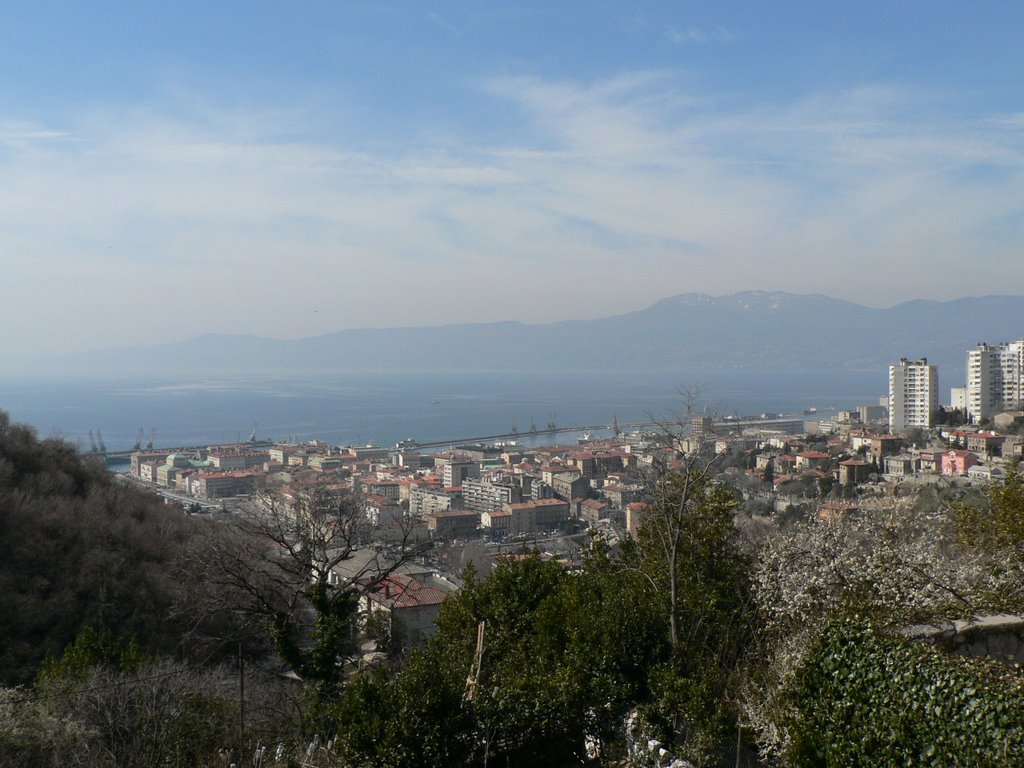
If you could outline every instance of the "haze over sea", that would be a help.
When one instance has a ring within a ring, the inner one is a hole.
[[[615,415],[623,423],[669,418],[681,405],[680,388],[699,387],[702,403],[721,415],[757,415],[763,412],[793,412],[814,406],[821,412],[875,403],[887,389],[886,371],[699,371],[653,374],[639,372],[540,374],[477,373],[355,374],[306,378],[262,376],[164,379],[0,379],[0,409],[8,411],[13,421],[33,425],[41,436],[58,435],[89,450],[88,431],[101,431],[108,450],[131,449],[139,428],[145,429],[145,442],[155,428],[157,447],[210,444],[246,440],[256,422],[260,439],[325,440],[335,444],[391,445],[409,436],[422,442],[504,433],[515,427],[524,434],[533,422],[541,430],[551,418],[560,426],[610,424]],[[549,435],[534,439],[537,444],[554,441]]]

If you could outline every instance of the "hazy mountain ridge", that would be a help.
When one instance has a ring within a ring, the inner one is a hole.
[[[716,296],[692,292],[660,300],[646,309],[595,319],[533,324],[512,321],[442,326],[347,330],[294,340],[280,340],[248,335],[207,334],[175,343],[98,351],[61,362],[83,372],[261,371],[454,370],[664,370],[703,368],[756,370],[862,368],[884,367],[901,357],[927,357],[938,365],[963,368],[966,350],[981,341],[995,342],[1024,337],[1024,296],[969,297],[945,302],[915,300],[880,310],[818,294],[804,295],[781,292],[752,291]]]

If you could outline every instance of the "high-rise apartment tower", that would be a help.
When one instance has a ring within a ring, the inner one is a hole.
[[[1004,410],[1020,410],[1024,401],[1024,338],[1010,343],[991,344],[981,343],[974,349],[968,351],[966,367],[966,400],[968,416],[973,423]]]
[[[934,415],[938,409],[938,367],[927,363],[926,357],[914,362],[904,358],[896,364],[889,367],[889,422],[890,432],[894,434],[914,427],[931,428]]]

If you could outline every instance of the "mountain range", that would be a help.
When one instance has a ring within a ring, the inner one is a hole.
[[[986,296],[943,301],[915,300],[880,310],[819,294],[752,291],[718,296],[692,292],[661,300],[642,310],[595,319],[538,324],[504,322],[418,327],[346,330],[297,340],[281,340],[254,336],[208,334],[173,343],[102,350],[62,361],[60,367],[71,367],[80,372],[128,373],[398,371],[614,371],[733,370],[862,370],[883,368],[903,357],[921,359],[962,370],[967,350],[981,341],[996,342],[1024,337],[1024,296]]]

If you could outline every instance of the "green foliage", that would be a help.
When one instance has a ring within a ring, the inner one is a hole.
[[[1014,465],[1008,471],[1004,480],[990,485],[987,496],[987,503],[977,503],[961,502],[953,505],[953,516],[957,537],[960,543],[970,548],[991,552],[999,550],[1020,557],[1024,554],[1024,478],[1018,465]]]
[[[37,679],[41,681],[53,680],[80,681],[88,677],[94,668],[100,666],[107,666],[126,673],[135,673],[145,660],[136,639],[132,638],[127,640],[114,634],[111,630],[104,628],[98,630],[91,626],[86,626],[78,634],[72,643],[67,646],[59,659],[48,655],[44,660]]]
[[[732,519],[737,502],[731,491],[697,470],[667,476],[656,489],[654,507],[640,527],[635,546],[625,548],[625,562],[647,577],[652,596],[661,603],[670,626],[671,658],[650,671],[653,704],[645,714],[649,721],[661,728],[664,740],[675,743],[681,754],[696,760],[704,760],[727,731],[732,733],[744,654],[751,637],[752,608],[750,603],[749,562],[738,547],[738,534]]]
[[[581,574],[566,574],[559,564],[543,561],[536,555],[503,563],[486,579],[479,581],[470,573],[462,590],[443,605],[438,631],[426,649],[414,654],[405,669],[396,674],[376,673],[349,685],[338,708],[338,733],[348,759],[355,765],[446,765],[495,763],[557,765],[579,762],[587,734],[613,741],[628,707],[648,697],[648,671],[667,657],[666,623],[660,602],[650,599],[643,575],[618,567],[598,545]],[[467,686],[476,653],[477,626],[485,621],[484,648],[477,686]]]
[[[363,628],[367,636],[376,642],[377,650],[386,653],[394,653],[400,650],[400,640],[388,614],[382,611],[370,611],[365,621]]]
[[[441,767],[464,764],[472,752],[473,723],[462,701],[467,667],[463,667],[458,653],[434,645],[428,650],[414,653],[400,674],[392,673],[383,668],[357,677],[346,686],[333,709],[337,730],[336,748],[346,765],[388,768],[412,765]]]
[[[324,698],[336,694],[343,682],[343,668],[340,660],[354,653],[353,623],[358,604],[358,597],[354,590],[339,589],[325,583],[318,583],[310,586],[305,594],[315,614],[312,631],[307,639],[300,636],[301,629],[292,622],[284,622],[279,614],[275,616],[274,633],[275,646],[284,661],[291,665],[303,680],[316,687],[317,694]]]
[[[996,664],[947,655],[932,646],[880,634],[861,621],[852,621],[833,626],[790,682],[785,701],[790,714],[788,725],[792,738],[788,761],[795,766],[1000,766],[1024,764],[1024,683],[1018,674]]]

